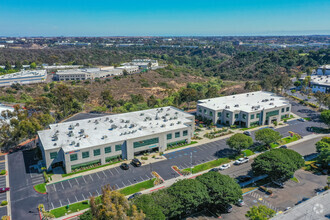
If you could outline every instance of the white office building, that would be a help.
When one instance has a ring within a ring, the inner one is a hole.
[[[47,74],[46,70],[30,70],[28,71],[22,71],[10,74],[1,75],[0,78],[0,87],[3,86],[9,86],[13,84],[19,83],[20,84],[28,84],[44,82],[46,79],[47,78]]]
[[[54,76],[54,80],[62,81],[73,80],[85,80],[90,79],[103,78],[111,76],[115,76],[122,75],[123,71],[123,69],[117,69],[112,66],[110,67],[97,68],[77,69],[65,70],[57,71],[55,75]]]
[[[237,125],[243,127],[249,127],[255,125],[265,125],[270,124],[275,121],[279,122],[283,118],[288,117],[291,111],[291,105],[288,100],[273,93],[261,91],[253,92],[221,97],[201,100],[198,101],[197,106],[197,116],[207,120],[211,120],[214,124]]]
[[[330,65],[322,65],[324,66],[320,66],[316,71],[316,75],[325,75],[329,76],[330,74]]]
[[[145,59],[134,59],[130,62],[121,64],[123,66],[137,66],[141,69],[145,69],[150,67],[151,68],[160,66],[159,65],[157,60]]]
[[[314,93],[319,92],[326,93],[330,93],[330,75],[313,75],[311,76],[310,87],[312,88],[312,92]]]
[[[132,74],[138,71],[139,69],[139,67],[137,66],[119,66],[121,67],[116,67],[116,69],[122,69],[123,71],[126,70],[128,74]]]
[[[48,170],[50,170],[58,166],[63,166],[68,173],[85,166],[108,163],[117,158],[133,159],[135,155],[146,151],[157,150],[161,152],[165,151],[169,145],[174,145],[181,142],[190,143],[194,130],[194,116],[173,107],[162,107],[153,109],[121,114],[105,116],[91,119],[87,119],[50,125],[50,129],[38,132],[39,140],[39,145],[42,151],[43,159]]]

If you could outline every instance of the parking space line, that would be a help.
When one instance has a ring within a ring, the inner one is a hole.
[[[112,170],[107,170],[111,173],[112,177],[114,174],[110,171]]]
[[[56,188],[54,183],[53,186],[56,193]]]
[[[98,174],[97,172],[96,175],[97,175],[99,179],[101,179],[99,175]]]
[[[76,181],[78,185],[80,185],[78,181],[77,182],[77,178],[75,178]]]
[[[122,180],[123,185],[126,187],[126,186]]]
[[[114,168],[118,173],[119,174],[121,173],[116,169],[118,168]]]
[[[67,198],[67,199],[69,203],[67,204],[71,204],[69,200],[69,198]]]
[[[92,195],[90,191],[89,193],[92,198]]]
[[[106,178],[107,176],[103,170],[102,169],[102,173],[103,173]]]
[[[63,206],[61,202],[61,200],[59,200],[61,207]]]
[[[52,202],[51,201],[52,209],[54,209],[54,206]]]
[[[70,182],[70,180],[68,180],[68,182],[70,186],[71,189],[72,187],[72,186]]]
[[[82,195],[84,199],[85,201],[86,199],[83,193]]]
[[[64,187],[62,181],[61,184],[64,191]]]
[[[92,180],[93,181],[94,181],[91,175],[92,174],[88,175]]]
[[[142,177],[142,176],[139,177],[142,179],[143,182],[144,180]]]
[[[128,180],[128,181],[130,184],[131,185],[133,184]]]
[[[83,175],[82,177],[85,183],[87,183]]]
[[[96,190],[98,196],[99,195],[101,194],[97,191],[99,190]]]
[[[76,196],[77,195],[74,195],[76,200],[77,203],[78,201],[78,200]]]
[[[115,189],[119,189],[119,187],[116,183],[115,185],[117,188]]]

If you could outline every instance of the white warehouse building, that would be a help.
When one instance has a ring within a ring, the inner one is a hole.
[[[319,92],[326,93],[330,93],[330,75],[313,75],[311,76],[310,85],[311,89],[312,87],[312,92],[314,93]]]
[[[22,71],[10,74],[1,75],[0,78],[0,87],[3,86],[9,86],[13,84],[19,83],[20,84],[28,84],[44,82],[46,79],[47,78],[47,74],[46,70],[30,70],[28,71]]]
[[[326,76],[330,75],[330,65],[322,65],[324,66],[320,66],[316,71],[316,75],[328,75]]]
[[[54,80],[62,81],[73,80],[83,80],[101,78],[112,76],[122,75],[123,71],[122,69],[117,69],[112,66],[110,67],[97,68],[79,69],[61,70],[57,72],[54,76]]]
[[[38,132],[39,142],[38,144],[42,151],[43,159],[49,171],[58,166],[63,166],[67,174],[82,167],[98,164],[105,164],[110,162],[114,159],[121,158],[131,160],[135,155],[146,151],[157,150],[164,153],[168,146],[183,142],[190,143],[194,130],[194,116],[173,107],[162,107],[153,109],[121,114],[105,116],[91,119],[87,119],[50,125],[50,129]]]
[[[243,127],[248,127],[256,125],[265,125],[270,124],[275,121],[279,122],[283,118],[289,117],[291,110],[291,105],[288,100],[273,93],[261,91],[253,92],[215,98],[202,100],[199,100],[197,104],[197,111],[196,115],[204,119],[211,120],[214,124],[237,125]]]

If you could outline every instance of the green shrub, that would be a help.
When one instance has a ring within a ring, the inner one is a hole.
[[[6,170],[1,170],[0,173],[0,175],[5,175],[6,174]]]
[[[148,160],[148,157],[141,157],[141,160]]]
[[[8,204],[8,202],[4,200],[4,201],[1,202],[1,206],[4,206]]]

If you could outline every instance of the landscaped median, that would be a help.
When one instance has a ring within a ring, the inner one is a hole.
[[[33,187],[35,191],[42,194],[46,194],[46,183],[42,183],[40,184],[34,185]]]
[[[201,164],[195,166],[191,169],[192,168],[187,168],[182,171],[185,171],[192,172],[192,174],[198,173],[215,167],[219,166],[223,164],[231,162],[230,161],[230,159],[226,158],[219,158],[219,159],[211,161]]]
[[[284,145],[298,140],[302,138],[297,134],[294,134],[292,137],[290,136],[283,138],[279,141],[277,142],[279,143],[274,143],[270,144],[271,148],[275,148],[281,146],[279,145]]]
[[[65,177],[81,173],[92,170],[108,166],[122,162],[119,160],[120,161],[111,162],[113,163],[108,163],[103,165],[95,166],[85,169],[74,172],[69,173],[65,174],[62,174],[62,177]]]
[[[156,178],[154,178],[146,181],[135,184],[131,186],[126,187],[118,191],[121,193],[125,195],[125,196],[133,194],[147,189],[151,188],[155,186],[154,181],[155,183]]]

